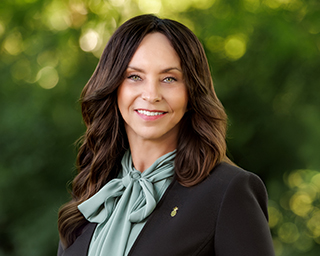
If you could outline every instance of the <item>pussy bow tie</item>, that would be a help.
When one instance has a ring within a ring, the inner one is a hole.
[[[78,206],[79,209],[88,221],[96,223],[102,223],[109,219],[117,204],[125,203],[127,208],[129,206],[128,213],[129,221],[132,223],[136,223],[140,222],[150,215],[154,209],[163,191],[158,186],[164,187],[161,182],[174,175],[174,163],[175,151],[169,153],[159,158],[147,169],[142,173],[134,168],[132,162],[130,151],[127,151],[122,160],[122,178],[116,178],[110,181],[93,196]]]

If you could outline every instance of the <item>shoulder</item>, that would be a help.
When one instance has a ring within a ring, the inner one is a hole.
[[[256,181],[261,183],[262,182],[260,178],[255,174],[239,167],[234,165],[231,165],[225,162],[222,162],[213,169],[208,177],[209,181],[211,179],[217,179],[217,178],[221,181],[225,181],[227,182],[234,179],[251,179],[256,180]]]
[[[219,211],[218,218],[225,218],[225,216],[238,216],[238,218],[234,218],[241,222],[241,216],[246,215],[254,218],[257,214],[267,221],[268,219],[268,211],[267,207],[268,203],[268,197],[266,188],[260,177],[253,173],[236,166],[225,163],[222,163],[215,167],[203,184],[211,190],[210,197],[211,198],[216,201],[217,196],[212,194],[219,194]],[[204,185],[198,184],[202,186]]]
[[[215,190],[219,190],[222,195],[228,192],[245,190],[248,191],[255,191],[262,196],[265,197],[267,196],[266,188],[259,176],[251,172],[245,170],[237,166],[231,165],[227,163],[223,162],[218,165],[211,171],[209,176],[202,182],[195,186],[202,186],[210,188]]]
[[[259,176],[253,173],[236,166],[231,165],[223,162],[218,165],[214,168],[206,179],[194,187],[192,190],[198,192],[197,194],[203,198],[218,204],[222,207],[226,207],[232,210],[236,208],[241,209],[250,209],[253,205],[257,205],[261,210],[263,215],[268,219],[267,207],[268,197],[266,188]]]

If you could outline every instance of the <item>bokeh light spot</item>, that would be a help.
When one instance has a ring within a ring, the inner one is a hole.
[[[10,54],[12,55],[16,55],[20,54],[23,50],[23,44],[22,37],[20,32],[15,32],[13,33],[12,33],[5,38],[3,46],[6,51]]]
[[[301,172],[299,171],[294,171],[293,173],[292,171],[288,177],[288,183],[289,187],[293,188],[295,187],[299,187],[303,182],[302,175],[301,177]]]
[[[95,49],[99,47],[98,42],[99,44],[99,34],[95,31],[91,29],[88,30],[88,31],[81,36],[79,41],[81,49],[86,52],[94,51]]]
[[[280,240],[283,242],[288,243],[292,243],[296,241],[299,237],[299,232],[297,227],[294,223],[290,222],[286,222],[281,225],[278,231],[278,235]]]
[[[56,30],[64,30],[68,28],[70,26],[71,22],[69,16],[65,14],[63,14],[55,13],[51,15],[49,19],[51,27],[52,28]]]
[[[86,22],[87,18],[88,11],[84,3],[78,2],[74,2],[70,4],[71,22],[73,27],[78,28],[80,27]]]
[[[246,50],[246,42],[245,37],[241,34],[237,35],[232,35],[228,37],[225,41],[225,45],[224,47],[226,56],[230,58],[232,60],[236,60],[240,58],[245,54]]]
[[[70,3],[70,8],[71,10],[81,14],[83,15],[87,15],[88,13],[88,11],[85,5],[85,3],[81,2],[74,2]]]
[[[45,13],[42,17],[44,18],[47,25],[51,30],[56,30],[60,31],[68,29],[71,25],[71,15],[66,5],[61,1],[52,1],[46,8]]]
[[[291,197],[290,202],[290,208],[295,214],[299,216],[304,217],[313,209],[312,202],[312,200],[308,194],[303,192],[297,192]]]
[[[37,77],[36,79],[40,86],[45,89],[50,89],[54,88],[57,84],[59,80],[59,76],[57,72],[53,67],[48,66],[46,67],[45,67],[38,72]]]

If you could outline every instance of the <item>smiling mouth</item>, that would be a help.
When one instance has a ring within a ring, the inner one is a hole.
[[[162,115],[168,112],[149,111],[143,110],[136,110],[138,113],[143,115],[150,116],[157,116]]]

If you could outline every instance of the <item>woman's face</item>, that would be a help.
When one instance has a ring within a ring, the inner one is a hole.
[[[125,123],[125,127],[130,144],[140,140],[165,141],[176,144],[179,128],[179,123],[186,111],[188,101],[187,90],[181,68],[180,59],[167,38],[162,33],[152,33],[145,36],[130,62],[127,69],[125,79],[118,89],[118,106]]]

